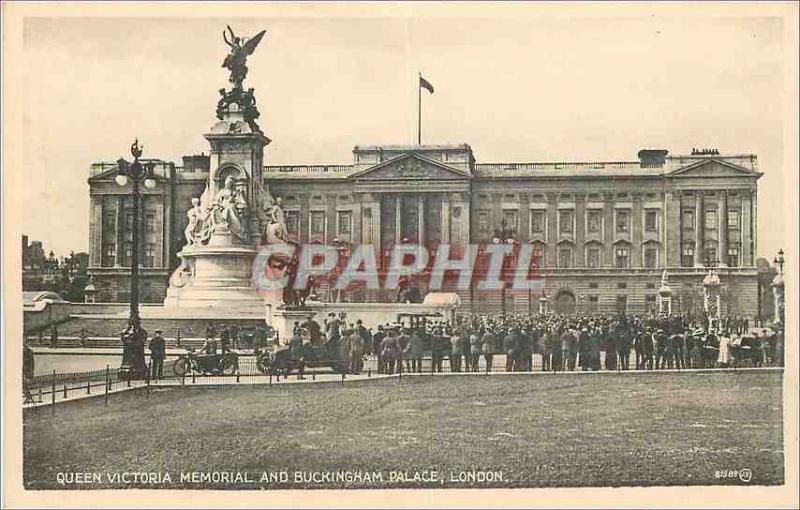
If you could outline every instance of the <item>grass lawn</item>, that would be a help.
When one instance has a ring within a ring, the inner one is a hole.
[[[782,424],[781,373],[756,372],[727,373],[590,375],[404,377],[402,381],[392,380],[273,387],[165,388],[154,390],[148,399],[141,390],[113,395],[106,408],[100,398],[59,405],[53,417],[48,409],[26,412],[24,427],[24,479],[28,488],[90,489],[127,487],[168,488],[274,488],[523,487],[744,484],[737,476],[723,478],[723,473],[748,467],[752,472],[751,484],[780,484],[784,482]],[[327,471],[381,474],[371,480],[327,481]],[[93,483],[75,483],[75,473],[96,474]],[[317,479],[295,482],[298,470]],[[127,481],[108,478],[108,473],[127,473]],[[153,473],[145,484],[132,473]],[[192,478],[181,480],[181,473],[203,472]],[[271,473],[273,482],[261,481],[264,472]]]

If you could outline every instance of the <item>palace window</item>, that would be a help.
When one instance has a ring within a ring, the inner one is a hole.
[[[545,231],[545,210],[532,210],[530,215],[531,234],[543,234]]]
[[[629,267],[629,248],[626,246],[618,246],[615,251],[615,267],[619,269],[624,269]]]
[[[739,245],[731,245],[728,249],[728,258],[727,262],[729,267],[738,267],[740,264],[739,249]]]
[[[708,243],[705,248],[705,266],[710,267],[715,267],[719,262],[718,258],[717,249],[716,243]]]
[[[573,210],[559,210],[559,232],[564,233],[573,233]]]
[[[155,267],[155,256],[156,248],[155,244],[147,244],[144,246],[143,261],[143,266],[148,268]]]
[[[535,268],[539,268],[543,267],[544,263],[543,246],[537,243],[532,246],[532,254],[531,265],[535,267]]]
[[[352,230],[352,211],[339,211],[337,214],[337,233],[340,235],[350,235]]]
[[[694,264],[694,254],[695,248],[693,243],[684,243],[682,250],[681,259],[681,263],[682,267],[692,267]]]
[[[132,213],[125,213],[125,240],[132,241],[133,230],[134,220]]]
[[[597,289],[599,288],[599,284],[596,282],[590,282],[588,285],[589,288],[592,289]]]
[[[484,233],[489,232],[490,228],[490,215],[489,211],[485,210],[477,210],[477,217],[478,231]]]
[[[509,229],[515,233],[518,231],[518,219],[519,215],[517,209],[504,209],[503,212],[503,218],[505,222],[506,228]]]
[[[657,261],[658,249],[653,246],[645,247],[644,254],[644,267],[650,269],[657,268]]]
[[[716,210],[706,210],[705,213],[705,223],[704,225],[706,230],[715,230],[717,227],[717,217]]]
[[[738,230],[740,227],[740,215],[739,211],[733,210],[728,210],[728,228],[732,230]]]
[[[558,250],[558,268],[568,268],[572,267],[572,252],[571,248],[564,247]]]
[[[588,298],[588,307],[587,311],[591,313],[597,312],[599,308],[599,296],[597,295],[589,295]]]
[[[115,265],[116,253],[116,247],[115,243],[104,243],[102,249],[102,259],[101,263],[102,267],[112,267]]]
[[[586,266],[589,268],[601,268],[601,250],[598,246],[594,246],[587,249],[586,262]]]
[[[650,232],[657,232],[658,228],[657,227],[657,211],[653,210],[647,210],[645,213],[645,231]]]
[[[587,231],[590,233],[598,233],[601,231],[602,221],[602,210],[589,210],[587,214]]]
[[[145,232],[150,233],[155,232],[156,228],[155,229],[156,221],[156,217],[155,213],[145,213]]]
[[[312,211],[310,215],[310,233],[312,236],[317,235],[324,235],[325,231],[325,221],[326,215],[324,211]]]
[[[111,232],[115,231],[116,227],[116,211],[104,211],[103,216],[103,232]]]
[[[625,210],[617,210],[616,216],[616,231],[619,233],[627,233],[629,230],[629,211]]]
[[[286,212],[286,223],[287,231],[290,235],[297,236],[299,232],[299,211],[294,210]]]
[[[122,265],[125,267],[131,267],[132,263],[132,251],[133,243],[128,242],[124,244],[123,250],[123,254]]]
[[[690,210],[684,210],[682,214],[683,214],[682,221],[682,225],[684,230],[692,230],[695,228],[694,219],[694,211]]]

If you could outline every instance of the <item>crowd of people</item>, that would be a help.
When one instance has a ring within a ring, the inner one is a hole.
[[[599,314],[585,316],[550,314],[507,314],[489,315],[461,314],[455,324],[442,320],[419,320],[415,322],[378,325],[375,329],[365,327],[360,320],[349,322],[344,314],[330,313],[320,326],[311,315],[302,323],[295,323],[293,338],[288,342],[295,356],[302,357],[304,343],[337,342],[351,372],[357,373],[362,369],[364,355],[375,355],[380,373],[422,372],[422,360],[430,356],[432,371],[441,372],[446,358],[451,372],[476,372],[483,359],[481,370],[493,371],[496,355],[504,355],[505,371],[533,371],[535,353],[541,357],[541,371],[610,370],[645,370],[723,367],[746,361],[753,365],[783,364],[783,335],[781,330],[760,338],[751,332],[747,319],[733,316],[710,320],[706,316]],[[742,343],[748,335],[754,342]]]

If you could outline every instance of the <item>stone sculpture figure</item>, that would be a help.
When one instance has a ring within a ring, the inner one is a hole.
[[[266,230],[266,241],[268,244],[279,243],[288,243],[289,239],[288,232],[285,221],[285,215],[281,206],[282,202],[280,197],[278,197],[273,205],[267,210],[267,218],[268,224]]]
[[[243,38],[236,36],[228,24],[227,31],[223,31],[223,39],[230,48],[230,52],[223,61],[222,67],[229,69],[231,73],[229,80],[233,85],[235,89],[241,89],[248,70],[246,64],[246,59],[255,49],[265,34],[266,30],[263,30],[251,38]],[[227,35],[230,34],[230,39]]]
[[[188,224],[184,232],[187,244],[188,247],[200,243],[202,236],[200,235],[203,227],[203,222],[205,215],[203,209],[200,205],[200,199],[196,197],[191,199],[192,206],[187,213],[188,219]]]
[[[213,231],[228,231],[242,241],[247,241],[247,233],[243,226],[245,223],[244,219],[247,209],[247,204],[243,196],[236,188],[233,176],[228,176],[225,180],[223,188],[217,194],[211,206],[209,217]]]

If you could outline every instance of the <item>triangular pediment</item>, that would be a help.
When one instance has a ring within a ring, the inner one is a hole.
[[[741,177],[746,176],[750,177],[760,175],[759,172],[737,165],[721,159],[709,159],[697,162],[670,172],[669,176],[684,177]]]
[[[461,180],[469,178],[469,174],[460,169],[449,166],[416,153],[407,153],[363,170],[352,175],[351,178],[362,180]]]

